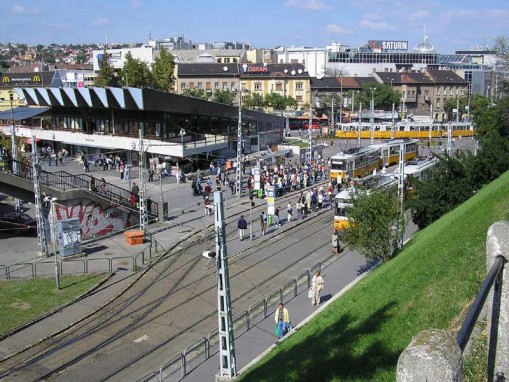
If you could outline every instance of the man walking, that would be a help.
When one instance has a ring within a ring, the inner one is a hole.
[[[247,221],[245,220],[243,215],[241,215],[239,220],[238,221],[239,238],[242,242],[243,241],[246,229],[247,229]]]
[[[278,337],[278,339],[281,339],[290,329],[291,328],[290,323],[290,319],[289,314],[287,309],[285,308],[283,303],[280,303],[277,310],[276,309],[274,317],[277,326],[276,327],[276,333]]]

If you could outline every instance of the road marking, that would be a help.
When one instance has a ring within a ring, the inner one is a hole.
[[[138,343],[142,343],[140,342],[145,341],[149,339],[149,336],[147,335],[145,335],[141,337],[133,341],[133,342]]]

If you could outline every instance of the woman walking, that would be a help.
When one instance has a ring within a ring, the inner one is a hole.
[[[314,306],[320,304],[320,293],[323,288],[324,284],[324,279],[320,276],[320,271],[316,271],[315,275],[313,276],[311,286],[311,290],[313,291],[311,304]]]
[[[339,254],[340,252],[340,248],[339,235],[336,229],[333,233],[332,236],[332,253],[335,254]]]

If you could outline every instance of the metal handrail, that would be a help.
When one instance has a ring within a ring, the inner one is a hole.
[[[501,275],[505,262],[505,258],[499,255],[496,258],[493,265],[488,274],[479,292],[470,309],[456,338],[456,340],[462,352],[464,351],[481,311],[495,281]]]

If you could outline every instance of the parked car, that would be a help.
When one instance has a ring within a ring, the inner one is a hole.
[[[11,212],[3,215],[0,219],[0,233],[14,233],[18,234],[23,233],[28,233],[33,234],[37,232],[37,225],[36,220],[27,214],[20,212]]]

